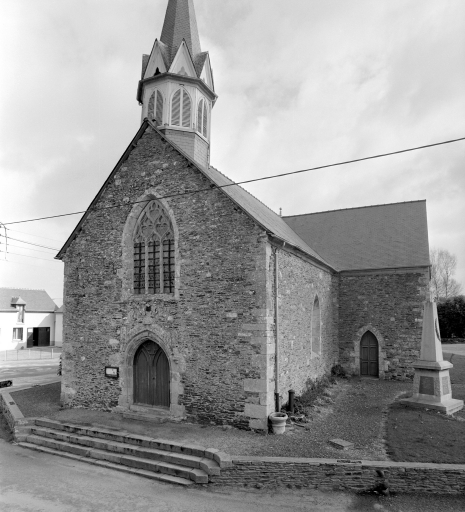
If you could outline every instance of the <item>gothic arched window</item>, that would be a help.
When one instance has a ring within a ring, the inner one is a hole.
[[[171,124],[174,126],[181,126],[185,128],[191,128],[191,100],[189,94],[183,89],[178,89],[174,94],[172,98],[171,107]]]
[[[157,201],[153,200],[144,209],[137,224],[133,240],[134,246],[134,294],[162,294],[174,293],[175,279],[175,253],[174,234],[172,224],[168,215],[163,208]]]
[[[207,139],[208,129],[208,111],[207,102],[203,99],[201,99],[198,105],[197,120],[197,131],[202,134]]]
[[[321,327],[320,310],[320,306],[318,296],[316,296],[314,302],[312,312],[312,352],[318,355],[321,353]]]
[[[163,115],[164,99],[162,93],[157,89],[152,95],[149,101],[148,114],[149,119],[156,121],[157,126],[163,124]]]

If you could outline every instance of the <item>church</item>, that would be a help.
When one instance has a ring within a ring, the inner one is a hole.
[[[143,55],[137,98],[142,107],[141,126],[56,258],[63,260],[65,271],[64,297],[62,404],[66,407],[80,407],[119,412],[126,417],[145,419],[159,417],[222,424],[248,429],[266,430],[268,415],[287,399],[288,390],[304,391],[307,380],[320,378],[340,363],[349,374],[384,379],[407,379],[413,375],[412,363],[419,357],[423,303],[427,297],[430,267],[425,200],[282,217],[210,165],[211,113],[217,98],[209,53],[202,50],[192,0],[168,0],[163,28],[149,55]]]

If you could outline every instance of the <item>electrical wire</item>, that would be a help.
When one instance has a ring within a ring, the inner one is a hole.
[[[51,259],[47,259],[33,256],[25,255],[8,251],[9,252],[4,251],[0,251],[0,253],[4,253],[8,255],[10,254],[20,256],[27,257],[29,258],[42,260],[52,262],[58,261],[59,260]]]
[[[59,249],[53,248],[46,246],[41,245],[29,242],[22,240],[17,239],[10,237],[7,238],[10,240],[12,240],[31,245],[43,248],[49,249],[55,251],[59,251]],[[6,238],[5,236],[0,234],[0,237]]]
[[[17,229],[6,228],[10,231],[12,231],[16,233],[19,233],[34,237],[39,238],[41,238],[49,240],[56,241],[61,244],[63,243],[62,240],[59,240],[47,237],[40,235],[36,235],[29,233],[24,232],[16,230]]]
[[[52,253],[38,249],[31,248],[27,247],[20,246],[9,243],[8,242],[8,247],[12,247],[19,248],[27,250],[39,252],[47,254],[52,255]],[[6,245],[0,242],[0,247],[1,249],[2,245]],[[7,250],[6,252],[8,252]]]
[[[329,164],[314,167],[290,172],[273,175],[222,185],[213,185],[208,188],[181,192],[160,197],[159,199],[167,199],[192,194],[204,192],[210,192],[216,189],[221,189],[229,187],[257,182],[299,174],[322,169],[345,165],[375,159],[386,157],[433,147],[457,142],[465,140],[465,136],[460,138],[419,146],[376,155]],[[91,209],[89,207],[87,210],[37,218],[3,223],[4,226],[38,221],[77,215],[85,213]],[[92,211],[96,211],[124,207],[144,202],[148,200],[138,201],[125,203],[96,208],[92,208]]]

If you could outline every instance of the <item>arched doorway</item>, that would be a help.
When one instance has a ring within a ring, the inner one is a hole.
[[[134,366],[133,370],[134,382],[134,404],[148,405],[162,407],[170,407],[170,374],[169,363],[166,355],[159,345],[151,340],[146,340],[138,349],[134,357]]]
[[[370,331],[366,331],[362,337],[360,345],[360,374],[363,376],[379,377],[379,351],[377,337]]]

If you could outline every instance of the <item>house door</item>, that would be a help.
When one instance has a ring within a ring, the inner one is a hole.
[[[367,331],[362,337],[360,348],[360,374],[363,376],[368,376],[379,377],[379,366],[378,362],[379,358],[378,351],[378,343],[377,339],[371,331]]]
[[[44,327],[40,328],[27,328],[27,348],[38,347],[50,346],[50,327]]]
[[[134,380],[134,403],[162,407],[170,407],[170,378],[169,363],[166,355],[157,343],[150,341],[146,341],[139,347],[134,358],[134,366],[133,370]]]

